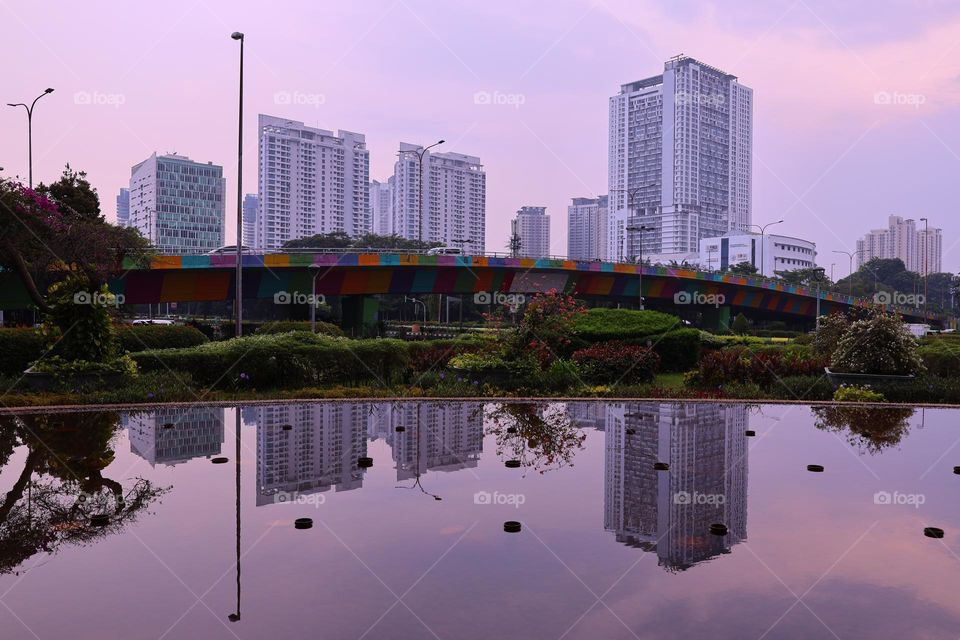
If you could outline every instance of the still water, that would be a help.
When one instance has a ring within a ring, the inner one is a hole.
[[[947,409],[868,409],[660,402],[495,403],[337,402],[229,408],[188,407],[125,413],[95,412],[0,416],[0,637],[5,639],[284,638],[546,638],[960,638],[960,473],[959,412]],[[928,526],[944,530],[942,538],[924,535]],[[519,523],[520,532],[504,531],[507,521]]]

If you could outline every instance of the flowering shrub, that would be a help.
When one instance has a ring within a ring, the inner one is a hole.
[[[874,309],[866,318],[852,323],[848,331],[840,338],[831,358],[831,368],[839,372],[867,374],[898,375],[918,374],[925,369],[919,354],[917,342],[906,330],[899,315],[886,313],[880,309]]]
[[[688,381],[705,386],[716,386],[734,383],[753,383],[763,387],[769,386],[779,379],[789,376],[804,376],[822,373],[825,361],[819,358],[811,357],[797,351],[773,352],[754,352],[747,348],[730,348],[707,353],[701,358],[696,376],[691,376]]]
[[[660,365],[660,357],[651,348],[627,344],[617,341],[612,341],[597,344],[574,352],[572,358],[579,368],[583,377],[590,383],[613,383],[634,384],[652,381]]]
[[[546,293],[536,295],[528,305],[519,325],[508,342],[506,355],[508,359],[516,359],[529,352],[534,353],[542,369],[546,369],[555,359],[568,355],[572,343],[571,338],[576,320],[586,311],[581,303],[571,296],[559,293],[555,290],[551,290]]]
[[[838,313],[835,313],[819,318],[816,332],[812,344],[812,348],[815,354],[828,358],[832,355],[842,337],[846,334],[850,327],[850,323],[848,319],[845,315]]]
[[[882,402],[886,399],[883,394],[872,390],[869,386],[860,387],[853,385],[850,386],[842,385],[837,389],[833,395],[833,400],[844,402]]]

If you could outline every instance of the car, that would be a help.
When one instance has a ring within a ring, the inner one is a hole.
[[[428,250],[426,255],[463,255],[463,250],[459,247],[436,247]]]
[[[237,250],[236,245],[227,245],[218,248],[209,252],[205,255],[212,255],[235,254]],[[251,253],[255,250],[243,244],[242,249],[242,253]]]
[[[132,321],[132,325],[171,325],[175,324],[173,320],[168,319],[150,318],[142,318],[140,319],[136,319]]]

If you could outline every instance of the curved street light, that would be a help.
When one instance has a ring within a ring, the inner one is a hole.
[[[242,163],[243,141],[243,74],[244,52],[244,33],[236,31],[231,34],[231,38],[240,43],[239,58],[239,90],[238,113],[238,159],[237,192],[236,268],[235,301],[235,337],[242,337],[242,198]]]
[[[423,194],[423,167],[422,163],[423,157],[428,150],[439,145],[444,143],[445,139],[441,139],[436,142],[425,147],[421,146],[417,149],[411,149],[402,151],[399,153],[413,153],[417,155],[418,159],[418,169],[419,173],[418,190],[418,238],[421,243],[423,242],[423,204],[422,200]]]
[[[13,107],[22,106],[26,109],[28,118],[28,164],[29,186],[32,190],[33,185],[32,174],[32,118],[34,106],[39,99],[53,92],[54,88],[46,88],[43,93],[36,97],[30,105],[23,103],[7,103],[8,106]]]
[[[779,224],[785,221],[781,219],[776,221],[768,223],[764,225],[758,225],[752,224],[749,228],[756,228],[760,229],[761,241],[761,262],[760,275],[766,277],[764,272],[765,266],[765,260],[764,256],[765,250],[765,244],[764,237],[766,228],[773,225]],[[775,268],[774,270],[771,276],[775,275]]]

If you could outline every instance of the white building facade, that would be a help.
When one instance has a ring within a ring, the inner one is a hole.
[[[363,134],[340,130],[335,134],[331,131],[310,127],[301,122],[260,114],[259,119],[259,207],[255,235],[258,249],[280,248],[286,241],[324,233],[343,232],[354,238],[372,231],[369,206],[369,155]]]
[[[609,259],[641,252],[616,246],[627,241],[626,227],[644,226],[652,228],[643,234],[642,254],[646,256],[696,253],[700,239],[750,229],[752,217],[752,143],[753,93],[732,75],[688,57],[679,56],[666,62],[663,74],[620,86],[620,93],[609,99],[608,176],[611,221],[608,226]],[[641,222],[628,225],[626,220],[632,215],[640,216]]]
[[[128,188],[121,188],[116,199],[116,217],[118,226],[128,226],[130,215],[130,193]]]
[[[132,167],[129,188],[129,226],[137,228],[154,246],[160,254],[169,255],[203,254],[223,246],[225,217],[225,183],[222,166],[196,162],[185,156],[174,154],[159,156],[154,153],[147,159]]]
[[[567,210],[568,219],[567,256],[570,260],[600,260],[605,258],[607,253],[607,234],[608,196],[603,195],[596,198],[573,198]]]
[[[894,215],[888,217],[888,228],[873,229],[856,242],[858,268],[872,259],[900,259],[908,270],[922,275],[939,272],[942,268],[942,231],[938,228],[919,228],[915,220]]]
[[[393,223],[394,223],[393,200],[395,179],[391,177],[385,182],[380,182],[376,180],[371,181],[369,187],[369,202],[373,233],[386,236],[394,234]]]
[[[455,153],[424,152],[422,162],[423,185],[422,198],[419,202],[421,168],[418,161],[420,146],[401,142],[398,160],[395,164],[393,205],[395,234],[410,239],[421,239],[427,242],[439,242],[447,246],[461,246],[467,253],[483,254],[485,250],[485,205],[486,187],[485,172],[479,157]],[[420,211],[424,212],[422,223],[420,217]]]
[[[530,206],[524,206],[518,210],[515,218],[511,222],[512,233],[520,239],[520,245],[518,255],[521,257],[542,258],[550,256],[550,216],[546,214],[546,207]]]
[[[258,214],[259,202],[259,197],[255,194],[245,194],[242,206],[242,245],[248,247],[257,247],[256,234],[256,222]]]
[[[698,261],[701,267],[713,271],[723,271],[737,264],[746,262],[756,267],[760,274],[769,277],[774,277],[777,272],[816,268],[816,246],[814,242],[783,235],[746,233],[744,234],[729,234],[721,237],[701,239]]]

